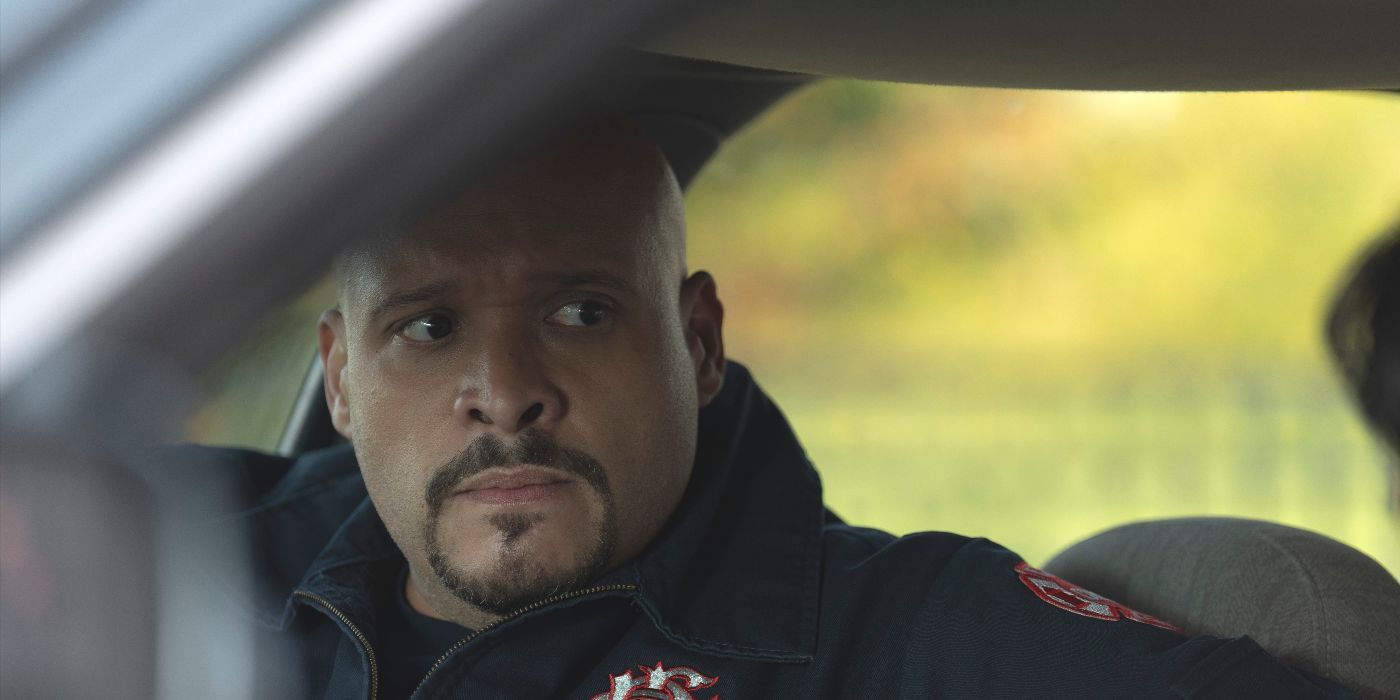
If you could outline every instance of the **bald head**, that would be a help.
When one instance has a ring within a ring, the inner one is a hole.
[[[686,271],[684,204],[681,190],[661,151],[632,127],[616,121],[593,128],[546,147],[472,187],[447,204],[411,226],[381,233],[347,248],[336,260],[335,271],[342,310],[350,306],[365,293],[365,284],[382,275],[415,241],[470,236],[474,253],[490,259],[503,245],[522,242],[520,237],[539,235],[541,245],[556,242],[559,237],[577,238],[582,243],[605,248],[629,248],[651,260],[660,279],[680,280]],[[544,246],[538,255],[549,256],[550,250]]]
[[[368,492],[385,524],[411,565],[409,600],[418,610],[474,627],[561,590],[576,588],[633,557],[655,536],[683,494],[694,459],[698,410],[716,396],[723,382],[722,307],[708,273],[686,274],[683,208],[679,187],[658,150],[629,129],[610,124],[552,146],[480,183],[416,225],[348,252],[340,263],[341,308],[324,313],[319,331],[327,400],[335,428],[352,441]],[[548,483],[508,499],[433,496],[457,492],[476,470],[528,468],[553,475]]]

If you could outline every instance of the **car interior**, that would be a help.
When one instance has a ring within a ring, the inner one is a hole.
[[[200,552],[163,526],[162,485],[134,465],[152,445],[176,437],[200,404],[200,378],[264,320],[325,279],[326,261],[345,242],[427,209],[508,158],[598,115],[625,114],[659,144],[684,188],[753,121],[805,88],[831,78],[1006,89],[1125,91],[1367,91],[1400,101],[1400,5],[1389,2],[1080,3],[1038,6],[1003,2],[627,2],[584,8],[560,2],[261,2],[227,15],[202,2],[177,9],[71,0],[43,10],[16,2],[0,66],[0,146],[5,172],[0,208],[3,427],[5,587],[13,592],[1,629],[6,695],[46,686],[79,695],[183,697],[210,687],[190,675],[237,677],[248,655],[217,665],[209,659],[246,641],[235,623],[201,603],[184,560],[223,557],[232,577],[243,554],[234,532],[220,551]],[[1043,568],[1109,598],[1174,622],[1193,634],[1250,635],[1283,659],[1375,697],[1400,696],[1400,584],[1382,564],[1347,544],[1308,530],[1246,518],[1203,516],[1126,523],[1064,547]],[[305,368],[275,450],[289,457],[338,443],[323,397],[321,367],[309,350],[289,361]],[[92,659],[99,645],[126,639],[125,652],[93,664],[125,668],[100,685],[51,677],[71,659]],[[96,599],[93,560],[134,572]],[[212,617],[231,632],[223,641],[196,640],[192,620]],[[34,603],[84,602],[62,618],[25,617]],[[208,483],[214,501],[224,497],[217,474],[181,477]],[[41,542],[61,542],[48,554],[24,554]],[[108,531],[97,550],[73,544]]]

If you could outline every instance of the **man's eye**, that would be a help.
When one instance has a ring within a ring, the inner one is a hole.
[[[403,327],[400,333],[405,339],[416,342],[432,342],[444,338],[454,330],[452,318],[444,314],[428,314],[410,320]]]
[[[595,326],[607,319],[609,310],[607,306],[599,302],[581,301],[567,304],[559,308],[546,320],[557,325],[580,327]]]

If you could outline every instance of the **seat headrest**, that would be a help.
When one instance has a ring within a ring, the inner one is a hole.
[[[1296,666],[1333,679],[1361,693],[1387,696],[1400,695],[1400,583],[1379,564],[1358,550],[1316,533],[1266,522],[1232,518],[1200,517],[1135,523],[1114,528],[1069,547],[1046,564],[1046,570],[1124,604],[1171,621],[1194,634],[1225,636],[1249,635],[1268,651]]]

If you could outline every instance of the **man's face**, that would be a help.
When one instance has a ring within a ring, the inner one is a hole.
[[[497,616],[554,593],[569,590],[635,556],[656,534],[681,498],[693,464],[697,409],[717,394],[724,364],[719,333],[722,312],[708,274],[685,277],[682,209],[676,184],[654,150],[624,133],[599,131],[495,178],[405,234],[350,260],[339,312],[327,312],[320,331],[329,400],[337,429],[352,439],[371,499],[410,564],[413,582],[435,610],[448,619],[472,620],[473,609]]]

